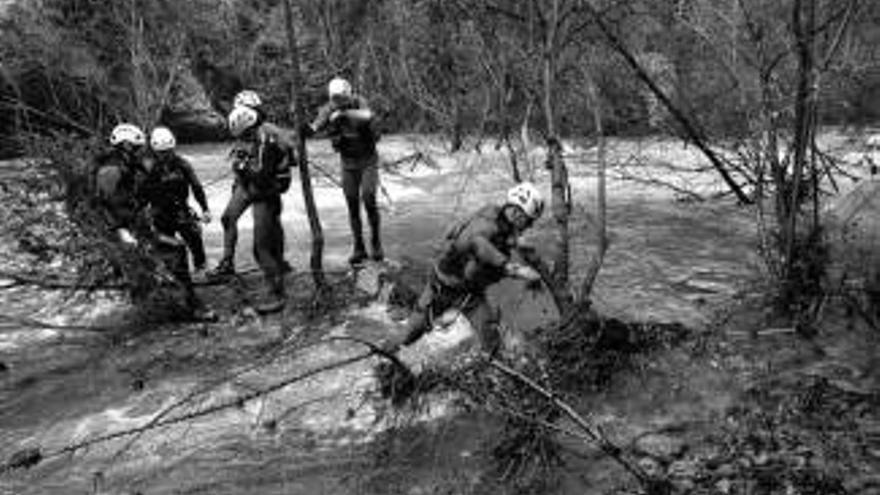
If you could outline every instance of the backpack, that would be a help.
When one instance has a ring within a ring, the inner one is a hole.
[[[284,193],[289,189],[291,182],[292,154],[274,142],[267,139],[262,133],[259,140],[251,145],[250,149],[236,157],[233,168],[245,184],[253,185],[261,192]]]

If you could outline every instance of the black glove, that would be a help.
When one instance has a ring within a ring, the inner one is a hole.
[[[308,138],[314,135],[316,133],[308,123],[304,123],[300,125],[299,131],[300,135],[304,138]]]

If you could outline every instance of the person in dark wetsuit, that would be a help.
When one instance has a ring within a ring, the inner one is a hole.
[[[389,352],[396,352],[402,346],[407,346],[415,342],[431,329],[434,319],[450,308],[457,308],[467,316],[480,335],[484,349],[494,351],[498,343],[497,338],[489,327],[493,316],[486,306],[485,293],[488,287],[506,277],[513,277],[531,281],[540,280],[540,275],[533,268],[511,260],[511,252],[517,245],[518,237],[540,217],[544,208],[544,202],[540,193],[532,183],[520,183],[508,191],[507,200],[503,205],[489,205],[480,209],[472,216],[454,225],[445,236],[446,247],[436,261],[428,281],[417,303],[417,309],[406,325],[407,333],[402,342],[389,342],[382,346]]]
[[[142,161],[146,140],[143,131],[133,124],[123,123],[114,127],[109,138],[111,149],[95,157],[94,182],[94,202],[108,231],[113,232],[118,240],[128,245],[137,245],[133,232],[136,226],[138,213],[143,204],[138,195],[146,176]]]
[[[251,200],[245,189],[241,185],[240,176],[236,174],[229,200],[221,216],[221,222],[223,229],[223,254],[216,267],[208,272],[209,278],[219,279],[235,273],[235,254],[237,247],[238,234],[237,223],[240,218],[251,205]],[[245,89],[236,94],[233,100],[233,110],[243,106],[255,110],[260,121],[265,120],[265,112],[262,99],[256,91]],[[236,146],[231,150],[230,155],[234,162],[240,158],[234,155],[242,152],[241,146]],[[285,267],[288,272],[290,266],[285,263]]]
[[[334,149],[340,154],[342,166],[342,187],[346,202],[353,244],[353,250],[348,262],[355,267],[368,258],[364,241],[360,207],[363,202],[371,233],[370,256],[373,260],[380,261],[384,260],[380,229],[381,220],[376,197],[379,183],[378,166],[379,158],[376,146],[380,136],[375,127],[375,114],[368,106],[366,100],[353,94],[349,82],[341,78],[334,78],[328,85],[329,101],[319,108],[316,118],[309,124],[303,125],[301,132],[305,138],[324,131],[330,138]]]
[[[211,222],[211,214],[203,187],[190,163],[175,151],[176,140],[172,132],[167,127],[157,127],[150,134],[151,159],[145,161],[149,166],[149,181],[151,196],[149,200],[154,225],[162,231],[179,234],[185,243],[192,257],[194,270],[202,273],[206,266],[206,257],[199,220],[205,223]],[[188,205],[190,191],[203,212],[200,218]]]
[[[291,179],[292,153],[295,141],[295,133],[264,121],[262,114],[247,106],[238,106],[229,114],[228,123],[232,135],[240,140],[235,146],[233,168],[236,174],[236,183],[242,195],[251,207],[253,216],[253,254],[264,275],[268,296],[267,300],[256,308],[258,312],[267,313],[283,310],[286,302],[284,275],[287,270],[284,258],[284,233],[280,219],[282,208],[281,196],[289,187]]]
[[[146,143],[146,137],[141,129],[131,124],[119,124],[111,132],[110,142],[112,147],[109,153],[101,156],[96,160],[95,181],[95,203],[103,216],[105,227],[125,245],[136,247],[140,238],[151,246],[154,254],[176,279],[185,291],[185,300],[188,318],[203,320],[215,319],[213,313],[206,310],[195,293],[187,266],[186,251],[181,242],[176,239],[173,232],[165,232],[148,222],[141,221],[143,208],[151,205],[149,175],[145,167],[142,153]]]

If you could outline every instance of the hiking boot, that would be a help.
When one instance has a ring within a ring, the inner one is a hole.
[[[191,276],[193,280],[206,280],[208,277],[208,271],[204,265],[202,265],[194,268]]]
[[[385,259],[384,252],[382,247],[381,242],[375,241],[372,244],[372,248],[371,259],[377,262],[381,262]]]
[[[349,257],[348,262],[350,265],[354,267],[362,265],[368,258],[365,250],[355,250],[355,252]]]
[[[261,315],[276,313],[282,311],[286,305],[286,301],[282,298],[274,298],[258,304],[254,309]]]
[[[221,279],[235,274],[235,270],[234,265],[232,260],[228,258],[223,258],[218,264],[215,268],[206,272],[206,277],[211,280]]]
[[[268,295],[266,300],[255,307],[256,311],[261,314],[267,314],[282,311],[286,305],[286,294],[284,284],[284,275],[271,275],[266,277],[265,281]]]
[[[291,273],[293,272],[293,268],[291,264],[286,260],[283,260],[281,264],[281,269],[282,273],[286,274]]]
[[[219,320],[218,315],[214,312],[206,308],[200,307],[192,310],[189,316],[191,321],[200,322],[215,322]]]

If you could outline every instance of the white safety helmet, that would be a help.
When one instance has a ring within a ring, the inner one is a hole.
[[[111,132],[109,141],[112,146],[117,146],[123,143],[128,143],[137,146],[142,146],[146,144],[146,138],[144,133],[137,125],[126,123],[116,125]]]
[[[511,188],[507,194],[507,204],[520,207],[525,214],[533,220],[537,220],[541,215],[544,209],[544,201],[542,195],[535,185],[529,182],[523,182]]]
[[[247,89],[239,92],[234,98],[233,103],[233,107],[245,106],[256,109],[262,105],[262,99],[256,91]]]
[[[350,98],[352,95],[352,88],[350,83],[346,80],[339,77],[335,77],[328,83],[328,94],[330,98],[339,97],[345,97]]]
[[[172,132],[166,127],[157,127],[152,130],[150,138],[150,146],[155,151],[164,151],[173,150],[176,145],[176,139]]]
[[[259,120],[259,114],[255,109],[245,106],[239,106],[232,110],[228,117],[228,125],[231,133],[235,138],[240,136],[249,129],[257,124]]]

